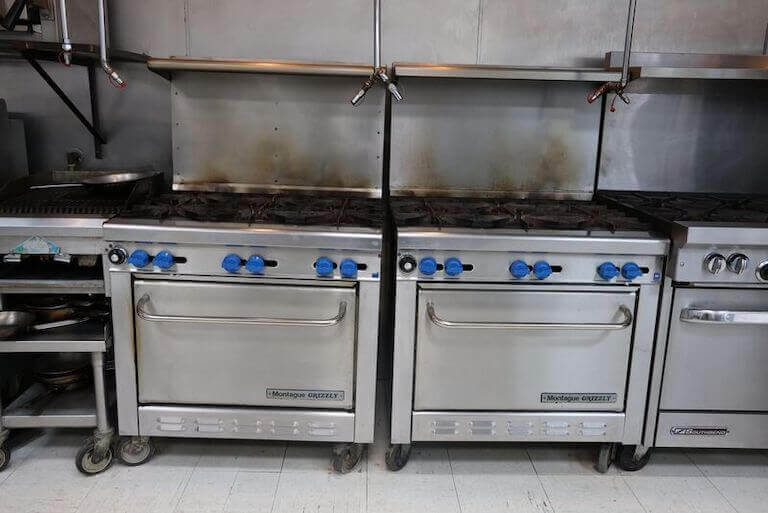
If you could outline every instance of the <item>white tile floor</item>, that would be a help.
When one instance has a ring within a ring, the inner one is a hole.
[[[624,473],[614,467],[604,476],[593,471],[596,447],[498,445],[416,446],[408,465],[397,474],[384,468],[385,434],[385,411],[380,418],[376,442],[355,472],[341,476],[329,470],[330,447],[323,445],[191,440],[159,440],[157,457],[142,467],[128,467],[117,463],[101,476],[88,477],[78,474],[73,459],[86,432],[58,431],[25,434],[15,439],[11,466],[0,474],[0,513],[136,513],[279,512],[462,513],[527,512],[550,513],[719,513],[723,512],[768,513],[768,451],[656,451],[649,465],[638,473]]]

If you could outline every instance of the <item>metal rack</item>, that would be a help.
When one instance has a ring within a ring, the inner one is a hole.
[[[101,472],[110,466],[113,458],[111,447],[113,431],[108,421],[104,366],[105,354],[111,345],[111,326],[101,318],[76,325],[43,331],[9,340],[0,340],[0,354],[19,353],[90,353],[93,376],[93,387],[53,390],[39,383],[34,383],[4,409],[0,399],[0,471],[9,464],[10,452],[7,443],[10,429],[37,428],[95,428],[94,436],[86,440],[76,458],[76,464],[81,473],[92,474]]]

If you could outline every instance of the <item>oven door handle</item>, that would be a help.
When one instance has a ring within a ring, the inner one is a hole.
[[[207,323],[218,324],[245,325],[270,326],[283,326],[332,327],[340,324],[346,315],[347,305],[345,301],[340,301],[338,312],[334,317],[326,319],[300,319],[278,318],[240,317],[194,316],[161,315],[148,312],[145,307],[150,303],[150,294],[144,294],[138,301],[136,305],[136,313],[138,317],[146,321],[155,322]]]
[[[733,325],[768,325],[768,311],[743,311],[723,310],[701,309],[691,308],[682,310],[680,316],[680,320],[687,323],[708,324]]]
[[[624,320],[619,323],[548,323],[500,322],[478,321],[452,321],[440,318],[435,311],[433,303],[429,302],[426,306],[428,316],[431,322],[437,326],[444,328],[473,328],[488,329],[531,330],[587,330],[600,331],[604,330],[611,331],[622,330],[631,326],[633,321],[633,315],[629,308],[624,305],[619,306],[619,311],[624,315]]]

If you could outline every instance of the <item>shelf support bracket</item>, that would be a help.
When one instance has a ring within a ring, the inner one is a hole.
[[[80,122],[93,136],[95,141],[101,145],[106,144],[106,140],[97,127],[94,126],[83,114],[53,79],[33,56],[25,52],[24,57],[34,69],[70,110]],[[95,99],[95,88],[91,88],[91,105],[93,110]],[[99,125],[97,112],[93,112],[96,125]]]

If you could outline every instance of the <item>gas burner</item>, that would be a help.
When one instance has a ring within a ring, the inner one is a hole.
[[[260,194],[208,193],[179,193],[166,194],[132,206],[129,210],[122,213],[120,217],[135,218],[146,218],[162,220],[173,219],[183,219],[201,222],[222,222],[250,224],[268,224],[314,226],[353,226],[380,227],[383,222],[383,212],[379,200],[369,199],[336,197],[320,198],[305,196],[288,196]]]
[[[647,231],[648,225],[617,210],[593,202],[537,200],[500,200],[463,198],[429,199],[392,199],[393,214],[397,224],[402,227],[421,226],[432,226],[442,228],[462,228],[543,230],[630,231]]]

